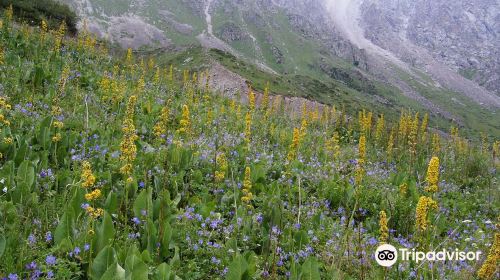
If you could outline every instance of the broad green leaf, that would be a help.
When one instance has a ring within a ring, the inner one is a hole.
[[[132,255],[128,256],[125,262],[125,272],[126,276],[125,276],[127,280],[144,279],[148,279],[148,268],[144,262],[142,261],[141,257],[134,254],[135,255]]]
[[[108,269],[108,268],[112,266],[112,264],[116,262],[116,254],[114,248],[110,247],[111,246],[106,246],[101,250],[93,261],[92,264],[90,271],[90,277],[92,280],[96,280],[101,279],[101,278]]]
[[[248,277],[247,269],[248,271],[248,264],[244,258],[240,255],[237,255],[231,263],[227,274],[226,279],[230,280],[234,280],[247,279],[245,278]]]
[[[101,280],[124,280],[125,278],[125,270],[116,262],[110,266],[102,276],[100,279]]]
[[[144,213],[142,211],[146,211],[145,215],[149,216],[152,215],[152,195],[151,188],[147,188],[149,189],[142,190],[135,200],[133,206],[133,210],[136,217],[142,217]]]
[[[31,188],[34,183],[35,175],[35,171],[33,166],[31,162],[27,160],[24,160],[20,165],[17,172],[17,181],[18,185],[22,184],[26,186],[27,188],[31,189]]]
[[[301,268],[302,272],[302,279],[311,280],[321,280],[320,271],[318,263],[315,258],[309,257],[303,264]]]
[[[54,240],[56,244],[58,244],[63,240],[66,238],[71,238],[73,233],[74,225],[74,216],[72,208],[68,208],[62,217],[54,233]]]
[[[172,273],[171,268],[168,264],[164,263],[162,263],[157,267],[153,276],[153,279],[156,280],[173,280],[174,278],[174,273]]]
[[[109,245],[110,241],[114,238],[115,231],[113,223],[110,215],[105,210],[104,215],[101,224],[97,227],[96,231],[95,240],[95,247],[97,252],[98,252],[103,248],[108,245]]]
[[[28,152],[28,144],[26,141],[22,141],[19,148],[16,151],[16,155],[14,160],[16,164],[17,165],[18,165],[23,161],[24,161]]]

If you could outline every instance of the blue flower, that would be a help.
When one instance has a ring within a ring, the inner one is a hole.
[[[55,265],[56,263],[56,257],[52,255],[48,255],[46,258],[46,264],[50,266]]]
[[[135,217],[134,216],[131,220],[135,225],[139,225],[141,222],[139,218]]]
[[[140,183],[139,181],[139,186],[140,188],[144,188],[145,187],[145,183],[141,181]]]
[[[51,270],[47,272],[47,278],[52,279],[54,276],[54,274],[52,270]]]
[[[48,243],[52,241],[53,237],[52,238],[52,234],[49,230],[47,233],[46,231],[45,238],[46,242]]]
[[[32,262],[26,265],[26,269],[29,270],[35,270],[37,267],[37,265],[35,261],[32,261]]]
[[[34,245],[32,244],[36,243],[36,237],[32,234],[31,233],[28,237],[28,242],[30,245]]]
[[[17,280],[19,279],[17,275],[18,274],[12,273],[8,275],[8,280]]]
[[[212,263],[217,265],[220,264],[221,261],[214,256],[211,258],[211,261]]]
[[[90,245],[89,244],[85,244],[84,247],[84,251],[89,251],[90,249]]]

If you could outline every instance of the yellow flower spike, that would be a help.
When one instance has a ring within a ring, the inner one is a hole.
[[[215,171],[215,182],[217,182],[218,183],[223,181],[225,177],[225,175],[228,169],[228,165],[226,157],[224,153],[222,153],[216,156],[216,162],[218,170]]]
[[[246,113],[245,120],[245,129],[244,133],[245,137],[245,141],[248,147],[249,143],[250,145],[251,139],[251,134],[252,120],[252,116],[250,111]]]
[[[132,64],[133,54],[133,53],[131,48],[128,48],[127,51],[126,58],[126,62],[129,66],[130,65]]]
[[[90,162],[86,161],[83,161],[82,164],[82,173],[81,175],[82,187],[87,188],[89,188],[93,186],[96,180],[96,178],[92,172]]]
[[[294,127],[293,134],[293,139],[291,144],[289,148],[289,151],[287,157],[288,160],[291,161],[296,159],[300,142],[300,133],[299,129],[295,128]]]
[[[416,211],[416,226],[418,231],[422,231],[423,232],[427,230],[429,224],[428,219],[429,211],[433,209],[435,210],[439,207],[438,206],[437,202],[431,198],[426,196],[421,196],[417,204]]]
[[[101,198],[101,193],[100,189],[96,189],[90,193],[85,194],[85,199],[88,201],[92,201],[98,199],[100,196]]]
[[[8,145],[12,144],[13,142],[13,138],[11,137],[4,137],[3,142]]]
[[[248,96],[249,107],[251,111],[254,111],[255,109],[255,94],[250,86]]]
[[[180,127],[178,130],[178,132],[182,133],[189,134],[190,130],[191,121],[190,120],[190,113],[189,108],[187,105],[183,105],[182,110],[182,117],[180,121]]]
[[[60,129],[64,127],[64,123],[59,121],[54,121],[53,124],[54,127]]]
[[[395,132],[394,127],[391,131],[387,145],[387,147],[386,152],[388,161],[391,161],[392,157],[392,155],[394,144],[394,140]]]
[[[153,129],[154,135],[158,138],[159,138],[167,132],[167,127],[169,119],[169,108],[166,106],[162,109],[159,121],[156,123]]]
[[[399,191],[402,196],[405,196],[406,195],[408,190],[408,186],[407,183],[402,183],[399,187]]]
[[[384,115],[382,114],[378,117],[376,125],[375,138],[378,144],[382,137],[384,132],[385,126],[385,124]]]
[[[380,244],[384,244],[387,243],[389,235],[389,231],[388,224],[387,216],[385,211],[380,211],[379,216],[379,233],[380,235],[379,240]]]
[[[358,162],[355,174],[355,183],[359,186],[362,182],[365,171],[364,167],[366,158],[366,139],[365,135],[361,135],[359,140],[358,151]]]
[[[54,51],[58,54],[62,45],[62,41],[66,32],[66,23],[63,21],[60,25],[55,37]]]
[[[494,240],[494,241],[491,247],[488,255],[485,261],[481,267],[478,271],[477,274],[480,279],[493,279],[495,275],[499,268],[500,256],[500,233],[495,233]]]
[[[427,177],[426,179],[428,184],[425,189],[427,192],[434,193],[438,191],[439,170],[439,158],[437,157],[432,157],[432,158],[429,163],[427,171]]]
[[[56,143],[61,141],[62,139],[62,137],[60,133],[56,133],[55,136],[52,137],[52,142],[55,142]]]
[[[245,169],[245,173],[242,191],[244,194],[241,199],[242,202],[248,206],[246,207],[251,207],[251,205],[250,203],[253,197],[253,195],[251,192],[252,185],[251,178],[251,171],[250,167],[247,166]]]
[[[135,105],[138,98],[134,95],[129,97],[128,103],[126,108],[125,117],[122,129],[123,133],[123,137],[120,146],[121,155],[120,156],[120,160],[123,161],[123,165],[120,169],[120,173],[129,178],[133,170],[133,165],[132,165],[135,160],[137,152],[137,148],[135,142],[138,138],[135,131],[135,126],[133,121],[135,110]]]

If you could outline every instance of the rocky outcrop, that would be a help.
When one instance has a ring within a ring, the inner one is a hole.
[[[500,2],[493,0],[458,0],[454,1],[440,0],[429,1],[425,0],[365,0],[362,6],[362,14],[361,21],[367,37],[379,46],[397,53],[402,58],[415,65],[424,64],[418,56],[410,55],[404,45],[410,43],[426,50],[431,54],[433,58],[445,64],[463,76],[500,95],[500,41]]]
[[[224,41],[228,43],[229,43],[237,41],[241,41],[249,39],[249,37],[239,26],[232,22],[229,22],[224,24],[217,33],[217,36]]]

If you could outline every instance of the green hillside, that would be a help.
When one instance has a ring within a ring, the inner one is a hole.
[[[484,136],[481,141],[469,141],[458,128],[452,127],[448,138],[442,137],[428,123],[424,112],[399,111],[405,101],[400,99],[391,107],[381,108],[352,88],[356,85],[298,75],[273,77],[222,52],[192,48],[189,53],[167,53],[152,59],[127,52],[108,53],[106,42],[99,42],[83,31],[76,37],[67,36],[64,25],[52,31],[14,22],[11,9],[3,15],[0,33],[0,279],[359,279],[409,279],[416,277],[427,279],[470,279],[495,277],[495,253],[500,241],[500,235],[495,227],[500,209],[499,174],[500,142]],[[270,80],[270,93],[257,105],[249,92],[249,104],[227,98],[204,87],[205,65],[215,58],[234,72],[250,77],[260,91]],[[374,251],[383,242],[397,247],[427,251],[433,249],[483,251],[480,260],[436,262],[401,261],[390,268],[382,268],[374,261]],[[332,104],[325,109],[305,107],[293,118],[277,93],[309,97]],[[391,98],[390,89],[374,84],[386,98]],[[441,123],[431,116],[429,123]],[[389,122],[379,115],[385,111]]]

